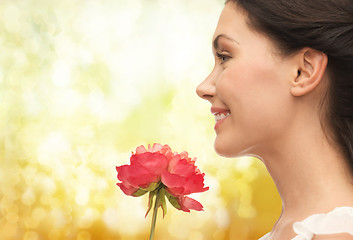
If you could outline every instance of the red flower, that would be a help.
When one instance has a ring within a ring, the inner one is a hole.
[[[116,168],[118,173],[118,178],[121,182],[117,184],[125,194],[138,197],[150,191],[150,197],[148,213],[151,208],[152,199],[156,194],[160,199],[160,205],[165,213],[166,209],[165,202],[165,197],[167,197],[171,204],[178,209],[189,213],[191,209],[199,211],[203,210],[203,206],[197,201],[191,198],[184,196],[193,193],[207,191],[209,188],[204,186],[204,176],[195,165],[196,158],[190,159],[187,152],[177,153],[173,153],[168,145],[154,144],[152,148],[149,144],[148,149],[143,146],[137,147],[135,155],[134,152],[130,159],[130,165],[124,165]]]
[[[153,147],[146,150],[142,145],[136,149],[136,154],[133,154],[130,159],[131,165],[124,165],[116,168],[118,175],[118,179],[122,182],[117,184],[126,195],[136,196],[140,196],[149,191],[155,190],[156,185],[157,186],[161,179],[161,173],[167,170],[168,164],[168,156],[171,156],[171,151],[169,147],[168,148],[164,147],[159,144],[155,144]]]

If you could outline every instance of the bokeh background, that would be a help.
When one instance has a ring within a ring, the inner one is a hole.
[[[203,203],[205,211],[186,213],[176,210],[169,205],[167,216],[163,220],[160,213],[157,221],[156,240],[190,239],[194,240],[257,239],[270,230],[280,213],[280,200],[271,179],[260,161],[252,158],[228,159],[217,156],[213,149],[214,133],[213,128],[214,120],[210,113],[210,104],[196,97],[195,88],[212,69],[213,61],[211,50],[212,35],[223,5],[222,0],[0,0],[0,240],[57,240],[61,239],[84,240],[119,240],[148,239],[151,217],[144,218],[148,196],[137,198],[125,196],[115,185],[117,181],[115,166],[128,163],[131,152],[137,146],[157,142],[170,145],[175,152],[188,151],[190,156],[198,158],[197,164],[206,175],[206,185],[211,186],[209,191],[191,196]]]

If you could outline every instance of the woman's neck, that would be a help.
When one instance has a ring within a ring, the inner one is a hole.
[[[299,129],[291,128],[287,134],[275,144],[271,151],[267,150],[263,151],[262,158],[277,187],[283,203],[282,218],[298,220],[303,219],[312,214],[322,212],[328,212],[339,206],[353,206],[353,179],[348,164],[336,148],[330,145],[320,126],[316,129],[311,126],[304,130],[302,125]]]
[[[320,129],[307,129],[307,131],[303,131],[293,128],[293,133],[288,132],[284,137],[272,145],[275,147],[268,146],[259,155],[262,159],[274,181],[281,197],[283,206],[281,215],[273,229],[271,235],[271,239],[292,239],[295,235],[292,227],[294,222],[303,220],[312,214],[321,213],[327,213],[340,206],[353,206],[353,180],[348,164],[336,148],[329,144],[326,137]]]

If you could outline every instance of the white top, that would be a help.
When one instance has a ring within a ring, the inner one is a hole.
[[[332,234],[347,233],[353,235],[353,207],[339,207],[326,214],[315,214],[310,216],[304,220],[293,224],[293,230],[298,235],[291,240],[310,240],[315,236],[313,235]],[[271,233],[269,233],[258,240],[268,240]]]

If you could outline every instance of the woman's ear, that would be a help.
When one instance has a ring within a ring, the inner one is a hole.
[[[297,76],[292,80],[291,85],[291,94],[294,96],[302,96],[312,91],[320,82],[323,77],[326,70],[328,59],[327,55],[321,51],[315,50],[311,48],[305,48],[295,55],[295,59],[297,67]]]

